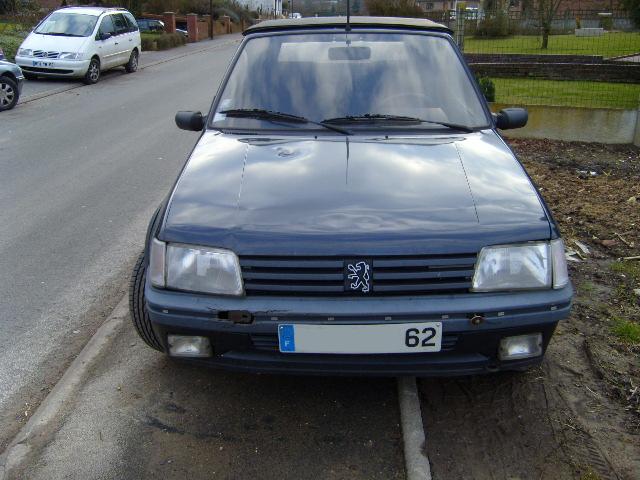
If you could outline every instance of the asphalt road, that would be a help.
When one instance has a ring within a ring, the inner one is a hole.
[[[13,435],[123,295],[128,273],[142,245],[148,218],[169,189],[198,135],[176,129],[173,119],[176,110],[198,109],[206,111],[240,38],[226,38],[199,46],[143,55],[142,64],[158,63],[130,75],[121,70],[108,73],[100,84],[89,86],[66,82],[27,82],[24,91],[24,102],[0,117],[0,293],[0,451]],[[33,100],[34,96],[63,89],[67,91]],[[183,57],[159,63],[179,55]]]
[[[156,54],[141,58],[143,65],[155,64],[129,76],[120,71],[107,74],[99,84],[88,87],[72,82],[50,81],[26,84],[22,105],[1,116],[0,143],[0,309],[0,453],[59,378],[74,357],[125,294],[130,269],[142,246],[148,219],[170,187],[198,135],[176,129],[172,115],[179,109],[206,111],[236,45],[212,44],[208,50],[173,59]],[[394,379],[305,378],[232,374],[177,363],[143,345],[127,318],[126,325],[71,401],[66,403],[49,430],[38,438],[22,468],[9,478],[131,478],[392,479],[404,477],[404,472],[396,386]]]

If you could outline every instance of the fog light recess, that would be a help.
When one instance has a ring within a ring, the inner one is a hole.
[[[515,360],[536,357],[542,355],[542,333],[536,333],[534,334],[530,334],[503,338],[500,343],[499,356],[500,360]]]
[[[208,357],[212,356],[212,349],[210,341],[207,337],[195,336],[173,335],[168,335],[169,355],[177,357]]]

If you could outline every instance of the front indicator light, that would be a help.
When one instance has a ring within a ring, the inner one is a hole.
[[[534,334],[530,334],[503,338],[500,343],[499,352],[499,360],[513,360],[530,358],[542,355],[542,333],[536,333]]]
[[[553,289],[559,289],[564,287],[569,283],[569,279],[565,254],[564,243],[562,239],[557,239],[550,242],[551,250],[553,273]]]
[[[165,277],[165,258],[166,246],[165,242],[153,238],[150,246],[149,265],[148,274],[152,285],[156,287],[164,288],[166,284]]]

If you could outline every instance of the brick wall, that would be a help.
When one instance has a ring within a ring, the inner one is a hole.
[[[573,80],[596,81],[619,83],[629,83],[636,84],[640,83],[640,64],[611,63],[595,64],[565,63],[523,63],[470,63],[469,66],[474,73],[480,76],[511,78],[531,78],[555,80]]]

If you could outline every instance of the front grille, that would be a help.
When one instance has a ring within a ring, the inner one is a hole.
[[[275,334],[251,334],[251,339],[254,349],[267,352],[279,352],[279,345],[278,336]],[[454,334],[446,334],[442,336],[441,351],[444,352],[454,350],[458,340],[458,335]]]
[[[467,292],[470,288],[476,259],[476,254],[461,255],[408,256],[386,257],[366,257],[371,267],[372,284],[369,293],[360,293],[345,289],[345,258],[325,257],[287,257],[243,256],[240,260],[246,295],[360,296],[409,295],[459,293]],[[353,261],[354,257],[349,257],[349,261]]]
[[[24,71],[36,73],[60,74],[69,74],[73,73],[73,70],[63,69],[44,68],[38,67],[22,67],[20,68]]]
[[[60,53],[60,52],[51,51],[35,50],[33,52],[33,56],[37,58],[57,59],[59,57]]]

